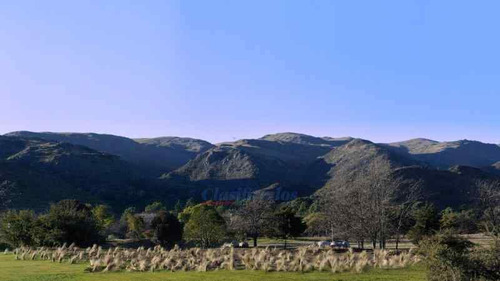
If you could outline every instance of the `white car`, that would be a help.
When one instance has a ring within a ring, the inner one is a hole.
[[[232,242],[224,243],[222,247],[223,248],[238,248],[239,244],[237,241],[230,241]]]
[[[317,246],[320,247],[330,247],[332,242],[330,241],[319,241],[318,243],[317,241]]]

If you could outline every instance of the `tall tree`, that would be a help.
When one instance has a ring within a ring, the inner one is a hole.
[[[408,217],[411,209],[417,201],[420,187],[419,183],[406,181],[397,174],[385,157],[378,157],[371,160],[369,164],[363,167],[342,167],[337,170],[333,182],[329,188],[319,194],[320,212],[325,220],[323,226],[329,227],[331,238],[356,239],[360,247],[364,247],[365,238],[370,240],[375,248],[378,240],[380,248],[385,248],[386,240],[395,232],[399,234],[402,229],[403,223]]]
[[[254,247],[257,247],[257,241],[271,226],[273,222],[274,201],[258,197],[247,200],[236,210],[235,214],[230,216],[230,228],[239,233],[241,233],[248,237],[252,238]]]
[[[178,242],[182,240],[182,234],[183,230],[182,225],[179,221],[176,216],[172,214],[165,211],[159,211],[156,215],[151,224],[154,230],[156,240],[162,245],[166,247],[172,247]]]
[[[136,208],[134,207],[128,207],[128,208],[124,210],[120,218],[120,223],[122,224],[126,224],[127,222],[127,216],[130,214],[136,214]]]
[[[127,213],[126,215],[127,231],[127,235],[135,239],[140,239],[142,236],[144,231],[145,225],[143,219],[137,215],[136,215],[132,213]]]
[[[490,181],[483,180],[476,183],[478,189],[479,195],[479,208],[482,212],[482,218],[481,223],[485,231],[490,235],[497,238],[500,238],[500,181],[496,180],[488,180]]]
[[[83,204],[76,200],[63,200],[51,206],[48,213],[41,217],[47,230],[47,243],[55,245],[59,245],[65,243],[75,243],[80,246],[88,246],[100,242],[102,238],[99,233],[99,227],[93,215],[91,210],[87,205]]]
[[[192,241],[204,248],[214,246],[221,242],[225,238],[226,232],[226,225],[224,220],[217,212],[213,206],[202,205],[198,205],[192,208],[192,211],[184,228],[185,237],[188,241]]]
[[[392,213],[392,223],[394,231],[395,239],[396,239],[395,243],[396,251],[399,250],[399,245],[401,237],[404,233],[408,232],[411,227],[413,213],[418,206],[419,203],[422,198],[422,181],[402,181],[401,186],[405,188],[399,189],[399,194],[394,205]]]
[[[174,212],[174,215],[178,216],[182,211],[183,209],[182,204],[180,200],[177,200],[176,204],[175,204],[173,212]]]
[[[103,231],[109,228],[114,221],[114,217],[109,206],[105,205],[98,205],[93,208],[92,209],[92,213],[100,229]]]
[[[285,250],[287,246],[287,241],[288,239],[300,236],[306,229],[305,223],[303,223],[301,218],[297,216],[296,212],[295,212],[290,208],[285,208],[280,210],[275,213],[275,235],[279,238],[284,239],[284,246]]]
[[[433,205],[428,203],[422,206],[415,210],[414,215],[415,225],[410,229],[409,234],[410,238],[417,244],[424,238],[432,235],[436,233],[440,228],[440,220],[439,213]]]

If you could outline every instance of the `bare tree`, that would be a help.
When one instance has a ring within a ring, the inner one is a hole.
[[[383,157],[374,158],[365,167],[345,167],[337,172],[331,187],[327,191],[322,193],[320,199],[325,222],[331,229],[332,238],[341,236],[357,240],[360,247],[364,246],[364,239],[370,240],[375,249],[377,240],[380,248],[385,248],[387,239],[395,232],[399,236],[404,221],[408,219],[412,207],[418,199],[420,184],[409,182],[396,174],[388,161]],[[406,192],[401,192],[404,186],[408,187]]]
[[[399,243],[402,235],[403,230],[408,224],[413,212],[419,203],[422,197],[421,191],[422,183],[421,181],[404,181],[403,185],[406,185],[406,190],[401,190],[401,192],[394,207],[393,217],[394,216],[393,224],[395,235],[396,243],[395,247],[397,252],[399,248]]]
[[[346,188],[341,188],[343,189],[331,190],[327,193],[323,193],[319,199],[321,203],[320,213],[320,217],[323,221],[315,225],[321,229],[320,231],[327,232],[332,240],[339,238],[362,238],[364,235],[364,228],[365,224],[362,222],[366,217],[360,203],[364,200],[362,198],[363,194],[357,192],[357,190],[350,190]]]
[[[374,214],[373,209],[375,205],[370,198],[372,194],[370,188],[366,188],[366,176],[367,170],[362,171],[359,167],[342,166],[335,171],[334,179],[328,188],[319,194],[320,209],[325,219],[324,225],[328,226],[330,235],[332,240],[337,238],[350,239],[356,239],[360,247],[364,247],[364,240],[368,238],[375,241],[378,234],[377,228],[378,224],[374,218]]]
[[[257,197],[245,201],[241,207],[237,209],[236,213],[230,216],[229,222],[230,228],[253,239],[253,243],[254,247],[257,247],[257,240],[269,229],[273,219],[274,203],[273,201],[261,197]]]
[[[497,238],[500,238],[500,181],[496,180],[485,180],[479,181],[476,184],[478,190],[479,198],[479,207],[482,211],[482,215],[483,215],[481,223],[485,230],[488,234]]]

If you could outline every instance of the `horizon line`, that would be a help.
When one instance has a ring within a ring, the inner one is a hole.
[[[186,136],[164,135],[152,137],[133,137],[117,134],[93,131],[93,132],[64,131],[41,131],[19,130],[1,133],[2,136],[6,136],[13,133],[20,133],[24,132],[28,133],[45,134],[43,133],[54,134],[90,134],[103,135],[127,138],[132,140],[147,139],[172,138],[185,138],[204,141],[214,145],[217,145],[227,143],[232,143],[243,140],[254,140],[261,139],[266,136],[270,135],[287,134],[293,134],[306,136],[318,138],[330,138],[338,140],[341,139],[357,139],[366,140],[378,144],[385,144],[398,143],[405,142],[413,140],[426,140],[435,142],[440,143],[446,143],[462,141],[471,141],[480,142],[484,144],[489,144],[496,145],[500,146],[500,142],[498,143],[482,141],[482,140],[463,138],[465,139],[447,140],[439,140],[426,137],[413,137],[406,139],[397,141],[383,142],[376,142],[371,140],[367,138],[347,136],[340,137],[326,136],[315,136],[315,135],[298,132],[286,131],[274,133],[269,133],[265,134],[260,137],[252,138],[236,138],[232,140],[216,142],[213,142],[203,138],[201,138]]]

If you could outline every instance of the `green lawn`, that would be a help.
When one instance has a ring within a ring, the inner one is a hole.
[[[314,280],[345,281],[378,280],[383,281],[400,280],[409,281],[426,280],[425,275],[425,270],[419,266],[407,269],[389,270],[375,270],[361,274],[344,273],[340,274],[322,273],[268,273],[257,271],[232,271],[194,272],[177,272],[131,273],[127,272],[113,273],[88,273],[83,271],[87,266],[83,264],[75,265],[53,263],[49,261],[16,261],[13,255],[6,255],[0,254],[0,280],[4,281],[13,280],[37,281],[38,280],[59,280],[63,281],[80,280],[190,280],[196,281],[199,280],[212,280],[216,281],[225,280],[257,280],[261,281],[268,280]]]

